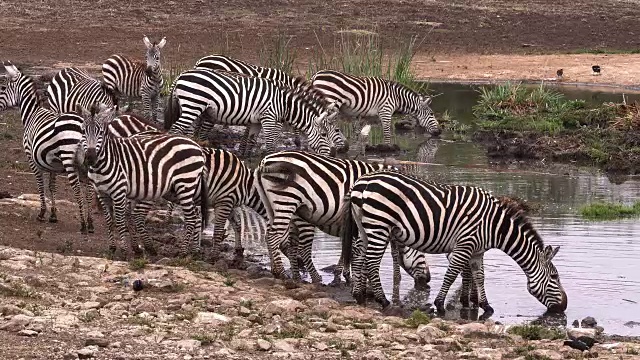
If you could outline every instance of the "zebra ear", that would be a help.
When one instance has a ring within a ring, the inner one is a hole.
[[[153,46],[151,42],[147,36],[145,35],[144,34],[143,41],[144,43],[147,48],[149,49]]]
[[[9,79],[12,80],[18,77],[19,73],[20,73],[19,69],[9,61],[5,61],[7,62],[4,62],[4,66]]]
[[[83,106],[79,104],[77,104],[76,107],[76,114],[84,118],[85,121],[92,118],[91,113]]]
[[[422,99],[422,103],[427,106],[431,104],[432,100],[433,99],[429,96],[423,96]]]
[[[558,252],[560,248],[560,246],[553,248],[553,247],[549,245],[545,248],[545,252],[544,250],[546,260],[550,262],[555,256]]]
[[[163,37],[159,43],[157,45],[158,48],[161,49],[165,46],[166,42],[166,37]]]
[[[326,111],[320,114],[320,115],[316,117],[315,121],[317,125],[322,125],[324,120],[325,120],[327,116],[327,112]]]

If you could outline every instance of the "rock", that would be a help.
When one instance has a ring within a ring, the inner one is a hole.
[[[28,330],[24,329],[26,330],[20,330],[18,333],[18,335],[23,336],[31,337],[39,335],[38,334],[38,332],[32,330]]]
[[[281,340],[278,340],[273,343],[273,345],[276,350],[287,352],[294,352],[295,348],[285,339]]]
[[[108,347],[110,343],[107,339],[99,337],[90,337],[85,340],[85,346],[93,346],[104,347]]]
[[[340,307],[340,304],[336,301],[330,298],[312,298],[304,301],[304,304],[308,306],[309,308],[314,309],[318,308],[319,307],[330,309],[336,309]]]
[[[581,320],[581,327],[584,328],[594,328],[596,325],[597,327],[597,322],[595,319],[595,318],[589,316]]]
[[[226,323],[231,320],[227,317],[218,313],[208,312],[198,312],[194,320],[194,323],[199,324],[217,324]]]
[[[111,343],[107,346],[110,348],[121,348],[122,346],[121,342],[117,341],[112,343]]]
[[[238,314],[241,316],[246,317],[250,315],[251,314],[251,310],[243,306],[240,306],[239,311],[238,309]]]
[[[6,323],[0,325],[0,330],[3,330],[11,332],[18,332],[26,327],[31,321],[32,317],[23,314],[19,314],[14,316]]]
[[[576,319],[575,319],[572,324],[572,326],[577,328],[577,327],[581,326],[579,324],[579,321]]]
[[[567,330],[567,334],[570,339],[575,339],[581,336],[587,336],[592,337],[592,338],[596,336],[596,329],[588,328],[572,328]]]
[[[77,351],[77,355],[79,359],[86,359],[93,358],[95,353],[96,352],[92,349],[87,347]]]
[[[247,318],[247,320],[253,323],[255,323],[262,324],[263,322],[262,318],[257,314],[253,313],[254,314],[250,314]]]
[[[230,349],[226,348],[221,348],[215,352],[215,355],[222,356],[223,358],[227,358],[231,356],[233,353],[234,352]]]
[[[330,321],[329,323],[328,321],[325,331],[328,333],[334,333],[338,332],[338,327],[335,323]]]
[[[484,333],[488,332],[488,328],[485,324],[472,322],[473,323],[463,324],[456,327],[455,332],[459,334],[466,335],[473,333]]]
[[[531,354],[535,357],[533,358],[542,359],[559,360],[563,360],[564,358],[565,357],[558,352],[553,350],[543,349],[537,349],[531,352]]]
[[[241,351],[252,350],[253,347],[251,343],[250,343],[246,340],[242,338],[238,337],[238,338],[232,340],[230,344],[230,347],[235,350]]]
[[[91,331],[86,334],[87,337],[96,338],[103,338],[104,336],[104,334],[102,332],[98,331]]]
[[[636,321],[626,321],[628,322],[624,323],[624,326],[632,328],[636,326],[640,326],[640,322]]]
[[[256,343],[258,349],[264,351],[268,351],[272,346],[270,342],[266,340],[262,339],[258,339]]]
[[[100,308],[100,303],[95,301],[88,301],[90,302],[86,302],[81,305],[81,309],[86,310],[92,309],[96,309]]]
[[[1,306],[0,307],[0,315],[8,316],[20,314],[26,315],[32,317],[35,315],[30,311],[23,309],[11,304],[6,304]]]
[[[320,342],[318,342],[313,345],[314,348],[320,351],[326,351],[328,349],[328,345],[324,343]]]
[[[280,315],[287,314],[294,314],[300,310],[304,310],[307,308],[304,304],[299,301],[291,299],[286,299],[280,300],[273,301],[266,305],[264,312],[267,314],[276,314]]]
[[[78,359],[78,355],[77,352],[71,351],[69,351],[63,355],[63,360],[73,360]]]
[[[192,351],[200,347],[201,347],[201,343],[199,340],[191,339],[187,339],[185,340],[181,340],[176,343],[176,345],[179,349],[188,351]]]
[[[387,356],[380,350],[372,350],[363,355],[363,359],[366,360],[383,360],[387,359]]]
[[[478,348],[480,349],[475,349],[472,353],[475,358],[480,359],[490,360],[497,359],[501,359],[502,357],[502,353],[499,349],[487,348]]]
[[[415,333],[419,336],[423,343],[428,343],[436,339],[444,337],[446,334],[445,332],[439,329],[429,325],[420,325]]]

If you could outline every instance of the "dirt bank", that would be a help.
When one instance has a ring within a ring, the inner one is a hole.
[[[582,358],[583,353],[563,345],[564,333],[530,328],[526,334],[530,340],[511,334],[510,327],[491,322],[460,324],[416,314],[407,320],[392,316],[384,317],[375,309],[341,304],[329,298],[326,292],[309,284],[296,288],[287,287],[281,281],[266,277],[250,280],[243,271],[231,271],[225,275],[203,270],[194,271],[165,265],[140,264],[133,270],[131,264],[98,258],[70,256],[0,247],[0,331],[2,338],[0,349],[3,358],[58,359],[141,359],[145,358],[182,359],[333,359],[342,358],[365,359],[454,359],[467,358],[492,359],[526,357],[534,359]],[[601,339],[602,343],[594,346],[588,354],[604,359],[632,359],[640,347],[640,343],[628,339],[624,342]],[[571,336],[594,333],[593,329],[570,330]],[[132,291],[134,280],[142,280],[142,291]]]

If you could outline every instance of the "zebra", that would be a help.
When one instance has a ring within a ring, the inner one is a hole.
[[[80,141],[82,118],[75,114],[57,114],[40,106],[36,93],[34,79],[24,74],[10,62],[3,63],[6,72],[7,83],[0,87],[0,111],[15,106],[19,106],[23,125],[23,145],[31,172],[35,174],[40,201],[40,211],[37,217],[38,221],[44,221],[47,208],[45,198],[44,175],[49,174],[49,181],[48,185],[51,203],[49,222],[57,222],[57,211],[55,199],[56,191],[56,174],[65,173],[72,187],[75,199],[80,211],[81,234],[94,233],[94,227],[91,212],[92,187],[86,183],[85,195],[83,199],[80,177],[74,158],[75,151]]]
[[[114,217],[123,246],[129,234],[124,222],[129,200],[135,202],[131,216],[135,224],[144,223],[144,218],[153,201],[164,199],[179,205],[185,215],[186,234],[180,246],[180,255],[187,256],[190,248],[195,252],[199,251],[200,230],[207,224],[208,203],[203,195],[208,193],[206,178],[208,174],[202,149],[192,140],[182,137],[151,131],[125,138],[113,136],[108,129],[110,121],[115,117],[116,107],[108,108],[103,105],[94,105],[90,112],[80,106],[84,119],[82,126],[83,133],[81,143],[86,161],[89,166],[88,176],[98,192],[108,229],[110,254],[114,255],[117,250],[112,230]],[[145,238],[144,248],[151,253],[156,252],[147,235],[143,234]],[[138,256],[140,250],[131,238],[131,247]],[[200,203],[199,214],[196,203]],[[113,218],[110,211],[113,207]]]
[[[298,77],[292,76],[284,71],[278,69],[258,66],[233,58],[224,55],[214,54],[203,57],[196,62],[194,69],[202,69],[219,70],[249,75],[253,77],[259,77],[284,83],[291,88],[306,87],[310,85],[303,77]]]
[[[91,77],[88,73],[78,68],[71,67],[62,69],[52,79],[47,89],[49,106],[54,111],[61,114],[75,112],[78,104],[86,108],[90,108],[93,103],[98,102],[108,106],[116,105],[118,100],[114,98],[104,83]]]
[[[171,133],[193,135],[193,124],[199,116],[205,113],[217,122],[235,125],[250,125],[249,135],[258,133],[262,126],[267,140],[267,151],[273,152],[280,135],[282,123],[286,121],[295,128],[304,131],[308,136],[311,147],[317,152],[328,154],[336,149],[330,149],[326,134],[333,123],[330,118],[337,114],[326,111],[320,112],[313,96],[309,96],[269,80],[261,78],[233,75],[226,73],[200,69],[202,70],[188,70],[179,75],[173,83],[169,101],[165,110],[164,126]]]
[[[359,77],[332,70],[322,70],[315,73],[311,79],[312,86],[322,92],[329,101],[334,102],[341,112],[347,115],[359,117],[366,116],[378,116],[382,124],[383,134],[383,144],[387,145],[391,144],[391,117],[395,112],[409,114],[417,118],[417,123],[434,136],[440,136],[441,129],[430,106],[431,102],[431,97],[421,95],[405,86],[399,83],[376,77]]]
[[[166,43],[166,37],[164,37],[158,42],[151,42],[146,35],[142,38],[146,48],[146,62],[137,61],[121,55],[115,54],[108,58],[102,65],[102,72],[105,85],[116,97],[121,94],[127,96],[130,104],[134,97],[142,97],[143,111],[144,115],[154,121],[157,121],[157,111],[160,105],[160,93],[163,86],[163,82],[161,62],[161,51]]]
[[[353,236],[358,236],[362,247],[353,264],[354,282],[352,293],[358,302],[363,302],[363,284],[366,273],[374,289],[376,301],[386,308],[390,305],[380,285],[379,266],[386,245],[390,238],[400,243],[426,253],[451,253],[448,257],[450,262],[441,289],[434,302],[439,313],[444,313],[444,303],[448,290],[460,272],[469,267],[479,294],[479,305],[484,311],[483,317],[492,314],[493,310],[486,297],[482,259],[485,251],[494,248],[502,250],[517,262],[528,277],[528,291],[552,312],[563,312],[567,306],[567,298],[552,260],[560,247],[545,246],[542,239],[521,209],[481,188],[469,186],[441,184],[422,180],[416,177],[396,171],[381,171],[365,175],[356,180],[344,204],[346,209],[344,230],[341,234],[345,267],[351,264]]]
[[[340,236],[343,212],[342,199],[356,179],[367,173],[392,167],[382,164],[336,158],[329,156],[295,150],[289,150],[267,155],[261,162],[256,171],[258,191],[266,209],[269,219],[266,240],[271,261],[271,270],[275,277],[282,277],[284,273],[281,257],[276,251],[286,239],[290,239],[290,258],[297,258],[297,248],[300,248],[303,262],[314,283],[320,283],[322,278],[315,268],[311,256],[311,252],[314,233],[314,227],[303,226],[307,223],[313,225],[329,235]],[[413,267],[410,273],[414,278],[421,278],[427,281],[430,277],[428,268],[425,261],[423,267]],[[341,259],[334,273],[334,283],[339,283],[342,272]],[[290,264],[294,280],[298,280],[297,261]]]

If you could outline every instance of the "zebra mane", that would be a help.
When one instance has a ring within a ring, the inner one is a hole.
[[[282,84],[277,84],[277,86],[285,92],[289,93],[300,99],[305,103],[315,108],[320,112],[324,110],[328,107],[329,103],[324,97],[320,91],[305,80],[304,81],[303,85],[292,88],[286,85]]]
[[[544,250],[544,241],[536,230],[527,215],[533,211],[532,207],[523,200],[516,197],[501,196],[499,197],[495,197],[497,203],[516,224],[522,226],[523,232],[528,232],[535,243],[537,243],[541,250]]]

